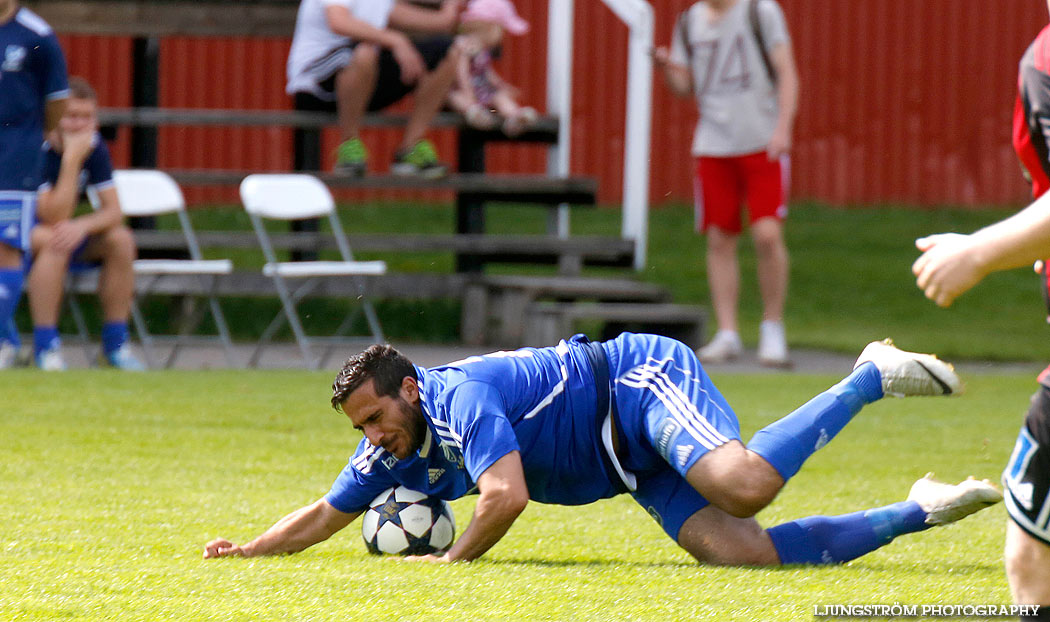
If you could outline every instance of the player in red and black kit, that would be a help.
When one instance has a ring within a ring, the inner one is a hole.
[[[1046,26],[1039,34],[1026,51],[1020,62],[1018,80],[1018,90],[1013,119],[1013,146],[1021,162],[1025,175],[1032,182],[1033,197],[1038,198],[1050,188],[1050,26]]]
[[[1026,175],[1032,183],[1034,203],[1013,216],[969,235],[939,234],[916,240],[916,246],[925,253],[912,265],[918,285],[931,300],[945,307],[991,272],[1030,265],[1036,260],[1049,310],[1046,258],[1050,256],[1050,162],[1050,26],[1046,26],[1026,51],[1020,63],[1013,127],[1013,143]],[[1039,387],[1033,397],[1008,464],[1002,476],[1006,491],[1005,498],[1009,516],[1005,549],[1006,570],[1014,601],[1019,604],[1041,605],[1038,619],[1050,619],[1050,371],[1050,366],[1038,376]]]

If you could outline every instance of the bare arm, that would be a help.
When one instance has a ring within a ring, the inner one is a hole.
[[[924,253],[917,259],[912,268],[918,286],[930,300],[943,307],[947,307],[960,295],[974,286],[990,273],[1024,266],[1050,256],[1050,193],[1046,193],[1025,209],[1010,217],[968,235],[950,233],[933,235],[916,240],[916,247]]]
[[[323,498],[286,515],[261,535],[244,545],[236,545],[229,541],[221,538],[213,540],[206,545],[203,556],[205,558],[237,556],[248,557],[298,552],[327,539],[353,521],[360,513],[345,513],[336,509]]]
[[[392,49],[405,44],[411,45],[407,38],[404,34],[393,30],[376,28],[370,24],[353,16],[345,6],[333,6],[325,7],[325,17],[330,30],[339,35],[358,41],[372,43],[382,47]]]
[[[459,22],[459,16],[462,10],[463,4],[462,0],[445,0],[438,10],[427,9],[400,1],[395,2],[389,17],[389,22],[392,27],[415,32],[452,33]]]
[[[88,214],[73,219],[83,227],[88,235],[93,235],[107,230],[122,222],[123,217],[116,188],[111,186],[98,190],[99,204],[98,209]]]
[[[390,29],[379,29],[354,17],[345,6],[328,6],[324,11],[329,28],[335,33],[360,42],[370,43],[390,50],[399,65],[402,81],[407,84],[415,83],[426,71],[426,67],[423,59],[409,38],[403,33]]]
[[[693,82],[691,74],[687,66],[680,65],[670,60],[670,53],[668,48],[656,48],[653,52],[654,63],[663,71],[665,82],[671,91],[676,95],[682,97],[686,97],[691,95],[693,91]]]
[[[408,559],[442,562],[461,561],[471,561],[481,556],[500,540],[527,505],[529,498],[519,451],[514,451],[497,460],[477,480],[480,495],[470,524],[447,553],[442,556],[423,556]]]
[[[770,59],[777,76],[778,119],[770,143],[766,149],[770,159],[775,159],[787,153],[791,147],[793,128],[798,109],[799,95],[799,84],[798,73],[791,46],[787,43],[781,43],[773,49]]]
[[[59,173],[54,185],[50,189],[42,191],[38,198],[37,214],[40,221],[45,224],[52,225],[71,218],[75,209],[79,191],[79,177],[85,161],[93,148],[94,130],[68,134],[63,134],[60,139],[63,148]]]
[[[99,196],[101,204],[99,210],[70,219],[60,220],[51,225],[53,234],[48,243],[57,250],[72,253],[89,236],[108,230],[122,221],[122,215],[115,187],[99,190]]]

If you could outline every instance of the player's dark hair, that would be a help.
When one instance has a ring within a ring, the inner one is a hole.
[[[91,85],[86,79],[79,77],[70,77],[68,81],[71,98],[97,101],[97,93]]]
[[[354,391],[370,379],[374,379],[374,387],[377,395],[396,398],[399,393],[404,377],[416,378],[416,372],[412,362],[391,346],[375,344],[358,354],[347,359],[332,385],[333,393],[331,400],[332,408],[341,413],[341,405],[349,396]]]

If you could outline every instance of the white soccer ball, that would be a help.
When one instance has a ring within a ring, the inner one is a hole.
[[[410,555],[421,555],[444,552],[451,546],[455,533],[455,522],[450,506],[446,501],[400,486],[385,490],[373,499],[363,516],[362,535],[369,552],[375,554]]]

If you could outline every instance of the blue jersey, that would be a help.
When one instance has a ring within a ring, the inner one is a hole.
[[[427,429],[420,451],[402,460],[363,439],[353,457],[334,483],[325,500],[343,512],[361,511],[380,491],[397,484],[444,499],[455,499],[474,491],[477,478],[495,462],[512,451],[519,451],[531,500],[577,506],[625,491],[610,466],[600,427],[608,413],[609,379],[597,382],[584,343],[574,339],[550,348],[531,348],[472,357],[436,368],[417,368],[421,406]]]
[[[35,194],[39,184],[45,110],[46,102],[68,97],[68,86],[65,60],[55,34],[47,23],[29,9],[20,8],[12,19],[0,26],[0,191],[18,191]]]
[[[108,149],[100,136],[96,133],[93,139],[94,146],[91,152],[85,160],[78,178],[77,187],[78,194],[83,192],[88,188],[99,190],[113,186],[113,170],[111,158]],[[54,149],[50,143],[45,142],[43,146],[43,161],[41,190],[51,189],[57,182],[61,166],[62,154]]]

